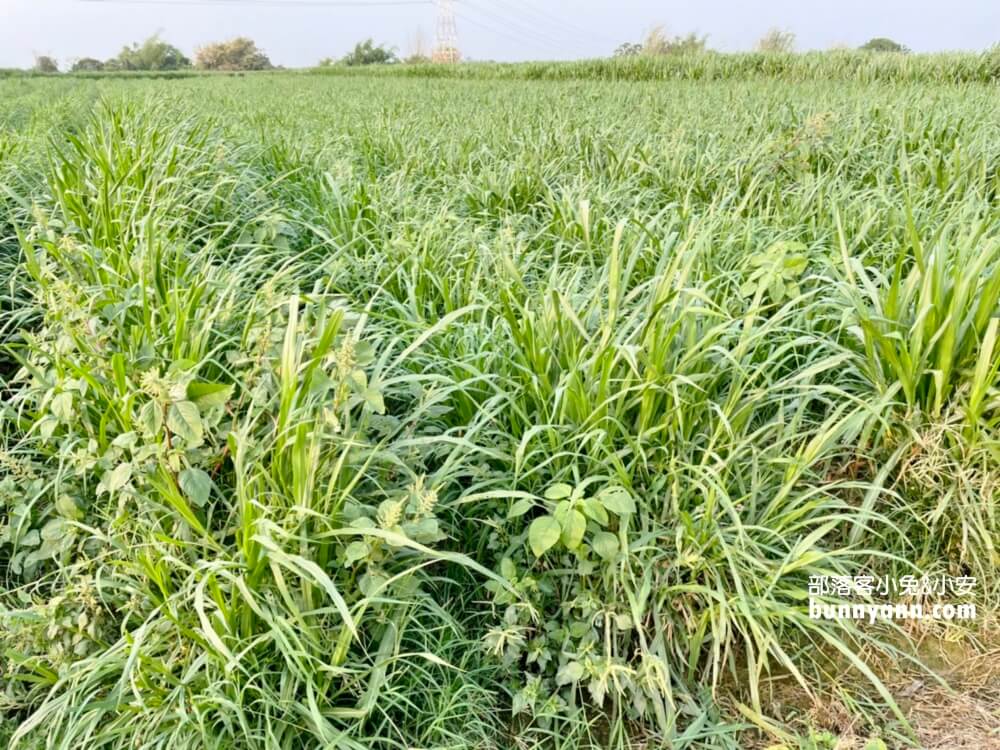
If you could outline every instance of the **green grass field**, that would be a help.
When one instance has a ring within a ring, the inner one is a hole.
[[[0,700],[0,738],[19,748],[436,749],[990,747],[998,741],[997,631],[1000,427],[1000,98],[981,55],[884,63],[897,72],[835,74],[805,55],[798,73],[722,74],[645,81],[578,67],[545,75],[460,72],[460,76],[275,74],[166,80],[11,77],[0,81]],[[974,576],[974,620],[866,622],[809,617],[811,576]],[[921,701],[953,718],[954,733],[925,720]]]

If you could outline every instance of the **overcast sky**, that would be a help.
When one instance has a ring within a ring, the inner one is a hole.
[[[981,50],[1000,41],[1000,0],[660,0],[454,0],[462,55],[481,60],[565,59],[608,55],[622,41],[639,40],[653,25],[662,24],[672,33],[698,32],[708,34],[710,46],[723,50],[748,49],[769,27],[780,26],[796,33],[799,49],[824,49],[834,45],[857,46],[873,36],[889,36],[919,51],[966,49]],[[157,32],[190,55],[199,44],[239,35],[252,36],[276,64],[292,67],[313,65],[322,57],[343,55],[356,41],[371,36],[409,55],[422,35],[425,50],[433,44],[437,11],[433,1],[407,0],[405,5],[377,5],[385,0],[353,0],[364,7],[333,6],[331,0],[17,0],[0,0],[0,67],[30,67],[36,54],[52,55],[62,63],[84,56],[102,58],[113,57],[124,44]]]

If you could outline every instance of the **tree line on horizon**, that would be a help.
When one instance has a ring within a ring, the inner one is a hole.
[[[157,34],[140,43],[124,46],[117,56],[106,60],[85,57],[74,60],[69,68],[70,72],[173,71],[189,69],[224,71],[257,71],[277,68],[252,39],[245,37],[207,44],[196,49],[192,61],[180,49],[164,40]],[[625,42],[614,50],[612,57],[653,56],[702,53],[708,51],[708,36],[693,33],[669,36],[662,25],[650,30],[642,42]],[[398,57],[396,48],[383,44],[376,44],[371,37],[356,44],[354,48],[340,59],[326,58],[317,63],[319,67],[430,63],[433,59],[419,51],[404,58]],[[754,51],[766,53],[789,53],[795,51],[796,35],[791,31],[773,27],[756,42]],[[856,49],[861,51],[909,53],[910,49],[897,41],[884,37],[875,37]],[[61,70],[56,59],[48,55],[36,56],[33,71],[43,73],[57,73]]]
[[[251,38],[238,37],[225,41],[206,44],[196,49],[193,60],[189,59],[179,48],[163,40],[157,35],[153,35],[143,42],[125,46],[116,57],[105,60],[89,57],[80,58],[72,62],[70,72],[90,72],[145,71],[150,72],[175,71],[193,68],[204,70],[231,71],[247,71],[268,70],[276,67]],[[59,64],[52,56],[36,56],[34,71],[44,73],[59,73]]]
[[[692,32],[685,35],[668,35],[663,26],[656,26],[650,31],[642,42],[624,42],[613,53],[613,57],[650,56],[657,56],[679,54],[694,54],[708,51],[708,35],[701,35]],[[754,50],[763,53],[790,53],[795,51],[796,37],[792,31],[775,27],[768,30],[755,44]],[[858,48],[859,51],[909,53],[910,49],[897,41],[884,37],[874,37]]]

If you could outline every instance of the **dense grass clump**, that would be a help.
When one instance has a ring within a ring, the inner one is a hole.
[[[365,69],[340,66],[317,68],[314,73],[343,76],[376,74],[402,77],[525,80],[669,81],[676,80],[715,81],[741,79],[776,79],[788,81],[839,81],[911,83],[994,83],[1000,80],[1000,46],[980,53],[937,53],[931,54],[875,53],[850,50],[799,54],[702,52],[694,54],[605,58],[566,62],[493,63],[464,63],[456,65],[427,64],[375,66]]]
[[[846,55],[838,75],[806,55],[780,76],[735,83],[712,55],[702,73],[668,74],[667,63],[580,63],[579,74],[516,74],[546,82],[284,75],[171,81],[14,79],[0,82],[0,303],[0,734],[16,747],[298,748],[743,747],[751,729],[792,744],[792,728],[773,700],[775,683],[793,684],[816,705],[836,700],[877,747],[914,743],[913,729],[881,665],[909,664],[917,655],[913,628],[810,618],[807,591],[812,576],[975,575],[979,622],[949,625],[949,637],[989,650],[987,622],[996,609],[1000,432],[1000,164],[995,149],[1000,105],[986,79],[920,58],[870,64]]]

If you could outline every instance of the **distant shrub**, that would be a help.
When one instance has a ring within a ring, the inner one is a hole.
[[[641,54],[652,56],[660,56],[684,54],[696,54],[706,51],[707,43],[707,36],[699,36],[693,32],[683,36],[678,35],[669,38],[662,26],[657,26],[647,36],[641,48]]]
[[[238,37],[228,41],[209,44],[197,49],[195,57],[196,67],[207,70],[244,71],[269,70],[274,67],[266,54],[258,48],[254,41],[245,37]]]
[[[756,50],[760,52],[771,53],[788,53],[794,51],[796,37],[793,32],[776,28],[772,28],[762,37],[758,41],[756,45]]]
[[[643,45],[639,43],[626,42],[622,44],[614,51],[613,56],[617,58],[624,57],[633,57],[642,53],[643,49]]]
[[[74,72],[97,72],[105,70],[105,63],[94,58],[81,58],[73,63],[71,70]]]
[[[877,37],[870,40],[858,48],[863,51],[874,52],[893,52],[906,53],[910,51],[908,47],[888,38]]]
[[[190,67],[190,60],[176,47],[160,39],[158,35],[153,35],[140,44],[135,43],[122,49],[118,56],[109,60],[101,67],[88,67],[80,70],[99,70],[104,69],[130,71],[162,71],[177,70]],[[93,63],[99,62],[93,59]]]
[[[339,62],[348,66],[359,66],[381,64],[392,64],[398,62],[395,50],[383,45],[375,45],[374,40],[370,38],[356,44],[353,50],[343,57]]]
[[[58,63],[51,56],[37,56],[33,68],[34,71],[40,73],[58,73],[59,71]]]

